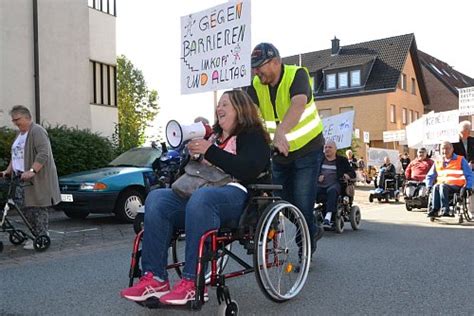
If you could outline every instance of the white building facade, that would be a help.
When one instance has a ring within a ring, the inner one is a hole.
[[[29,108],[33,116],[33,120],[44,125],[64,125],[97,132],[104,136],[109,137],[113,134],[118,118],[116,90],[116,0],[0,0],[0,126],[12,127],[9,111],[13,105],[22,104]]]

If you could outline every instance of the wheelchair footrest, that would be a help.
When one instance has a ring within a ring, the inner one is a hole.
[[[163,309],[184,310],[200,310],[202,307],[203,303],[195,301],[190,301],[185,304],[187,305],[176,305],[164,304],[160,302],[158,298],[150,298],[145,301],[141,302],[136,302],[137,304],[147,308],[150,309]]]

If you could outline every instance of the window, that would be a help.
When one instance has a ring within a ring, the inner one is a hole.
[[[351,87],[353,87],[360,86],[361,82],[360,74],[361,74],[360,70],[350,71],[350,78],[351,84],[350,82]]]
[[[413,121],[413,110],[409,110],[408,123],[412,123]]]
[[[414,95],[416,95],[416,82],[415,78],[411,78],[411,93]]]
[[[339,108],[339,113],[345,113],[343,112],[353,111],[353,106],[347,106]]]
[[[327,74],[326,77],[326,88],[327,90],[336,89],[336,74]]]
[[[407,90],[407,86],[405,85],[407,85],[406,80],[407,79],[406,74],[402,74],[401,79],[401,89],[406,91]]]
[[[321,119],[326,118],[332,115],[331,110],[332,109],[322,109],[318,110],[319,115]]]
[[[415,111],[414,115],[414,119],[415,121],[418,120],[419,116],[419,112],[417,111]]]
[[[95,104],[115,106],[117,105],[116,100],[116,67],[114,66],[101,63],[93,61],[90,61],[90,66],[92,78],[91,83],[91,94],[90,103]]]
[[[348,72],[341,72],[339,73],[338,74],[338,84],[339,88],[347,88],[348,86]]]
[[[108,14],[116,16],[116,0],[88,0],[88,5],[89,7],[100,11]]]
[[[316,78],[313,76],[310,77],[310,81],[311,87],[312,87],[314,92],[316,92],[317,88],[316,87]]]
[[[395,105],[391,104],[393,105],[390,105],[390,122],[395,123],[396,121],[396,109]]]
[[[407,123],[407,110],[408,109],[404,108],[402,110],[402,122],[405,126]]]

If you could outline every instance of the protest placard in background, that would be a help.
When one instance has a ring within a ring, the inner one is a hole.
[[[248,86],[251,80],[250,56],[251,52],[251,30],[250,25],[251,19],[250,0],[230,1],[203,11],[181,17],[181,94],[187,94]]]
[[[474,113],[474,87],[469,87],[465,88],[459,89],[459,114],[460,116],[469,115],[473,115]]]
[[[324,137],[326,141],[331,140],[335,142],[338,149],[350,147],[351,146],[353,130],[354,111],[348,111],[340,114],[328,117],[322,120],[324,128],[323,133]]]
[[[453,143],[459,141],[459,133],[458,129],[459,121],[459,110],[453,110],[451,111],[447,111],[435,113],[431,112],[426,115],[422,116],[423,124],[423,145],[427,145],[438,144],[443,141],[448,141]]]

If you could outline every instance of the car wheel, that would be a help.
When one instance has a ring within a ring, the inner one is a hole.
[[[80,211],[74,210],[75,211],[69,210],[64,210],[65,215],[70,218],[73,219],[85,219],[89,214],[89,212]]]
[[[115,213],[116,215],[121,221],[129,223],[133,223],[136,216],[140,207],[144,204],[144,197],[142,193],[135,189],[128,189],[120,194],[116,204]]]

